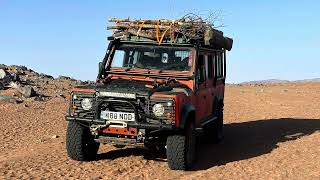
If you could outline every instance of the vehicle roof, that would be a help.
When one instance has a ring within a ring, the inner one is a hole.
[[[123,44],[141,45],[160,45],[156,42],[150,41],[126,41],[122,40],[118,43]],[[192,44],[188,44],[184,43],[185,44],[179,43],[163,43],[159,46],[163,46],[180,47],[197,48],[197,46]],[[223,51],[223,49],[216,49],[208,47],[199,46],[198,48],[203,49],[201,50],[216,51]]]

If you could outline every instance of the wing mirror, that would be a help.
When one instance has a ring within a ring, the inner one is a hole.
[[[103,69],[103,63],[101,62],[100,61],[98,65],[99,67],[98,68],[100,73]]]

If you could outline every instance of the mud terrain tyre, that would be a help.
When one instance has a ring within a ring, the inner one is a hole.
[[[192,168],[195,161],[196,138],[195,127],[193,122],[189,122],[186,127],[186,131],[185,131],[184,135],[178,135],[168,136],[167,141],[167,152],[166,150],[169,168],[173,170],[189,170]]]
[[[96,157],[99,147],[100,143],[95,142],[93,137],[90,132],[89,128],[83,126],[76,122],[70,121],[68,124],[67,132],[66,137],[66,145],[67,153],[70,158],[74,160],[81,161],[87,161],[94,160]]]
[[[218,110],[216,112],[216,116],[217,118],[214,122],[204,129],[205,130],[204,137],[206,142],[209,143],[218,143],[222,141],[224,137],[223,134],[223,106],[219,106]]]

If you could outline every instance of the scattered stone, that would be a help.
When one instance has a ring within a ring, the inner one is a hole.
[[[21,93],[23,97],[28,98],[35,96],[36,94],[34,90],[31,86],[27,85],[28,86],[22,86],[21,84],[13,82],[12,83],[11,81],[10,86],[15,89],[20,93]]]
[[[17,89],[24,97],[29,98],[35,95],[35,93],[34,89],[30,86],[24,86],[22,87],[21,85],[21,87]]]
[[[3,79],[8,76],[7,70],[6,72],[4,69],[0,69],[0,79]]]
[[[0,64],[0,69],[6,69],[8,67],[6,65],[2,64]]]
[[[1,95],[0,93],[0,101],[5,102],[13,103],[14,104],[18,104],[23,102],[23,100],[14,98],[13,96],[7,95]]]
[[[8,95],[4,95],[0,94],[0,101],[3,101],[8,102],[12,99],[14,99],[12,96]]]
[[[4,90],[5,88],[5,87],[0,81],[0,90]]]
[[[11,88],[16,89],[19,87],[19,84],[15,82],[10,82],[9,85]]]
[[[41,96],[37,96],[33,98],[35,99],[33,100],[41,102],[44,101],[44,97],[40,95]]]
[[[16,99],[12,98],[11,100],[10,98],[8,102],[14,104],[18,104],[19,103]]]
[[[67,97],[65,95],[61,94],[59,94],[59,96],[65,99]]]
[[[19,75],[14,73],[15,74],[10,75],[12,76],[12,80],[16,82],[20,82],[21,81]]]
[[[79,84],[84,85],[88,85],[95,84],[95,82],[93,81],[86,80],[88,81],[78,81]]]
[[[50,138],[55,139],[60,137],[58,135],[54,135]]]
[[[12,68],[13,68],[17,71],[28,71],[28,68],[25,66],[13,65]]]
[[[22,99],[18,98],[16,99],[15,99],[17,104],[23,103],[24,101]]]
[[[42,94],[47,94],[52,97],[57,96],[55,97],[66,99],[68,91],[75,85],[77,85],[77,81],[67,76],[60,76],[55,80],[52,76],[42,73],[40,74],[24,66],[15,66],[17,65],[8,66],[0,64],[0,90],[5,90],[5,93],[11,95],[15,92],[16,96],[13,95],[12,98],[18,103],[22,102],[21,97],[24,101],[25,98],[30,98],[35,101],[45,101],[50,96],[42,96]]]

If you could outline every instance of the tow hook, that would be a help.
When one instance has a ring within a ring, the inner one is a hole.
[[[137,141],[139,141],[144,142],[145,138],[145,129],[140,129],[137,135]]]
[[[99,130],[106,128],[110,126],[110,122],[106,122],[106,124],[104,125],[94,125],[90,126],[90,131],[92,135],[97,136],[99,134]]]

